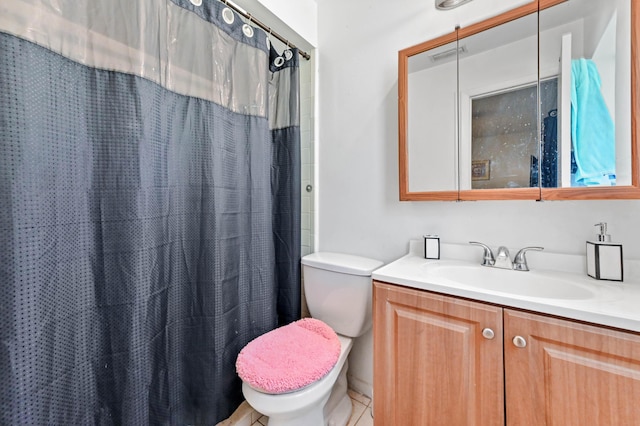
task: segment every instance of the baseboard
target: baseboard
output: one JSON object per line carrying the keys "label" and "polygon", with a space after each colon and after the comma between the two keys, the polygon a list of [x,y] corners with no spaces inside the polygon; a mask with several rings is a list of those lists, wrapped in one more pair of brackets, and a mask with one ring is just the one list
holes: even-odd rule
{"label": "baseboard", "polygon": [[218,423],[216,426],[249,426],[256,422],[263,415],[255,411],[245,400],[235,411],[229,418]]}
{"label": "baseboard", "polygon": [[368,397],[368,398],[372,398],[373,388],[372,384],[366,382],[355,377],[351,375],[347,374],[349,388],[355,391]]}

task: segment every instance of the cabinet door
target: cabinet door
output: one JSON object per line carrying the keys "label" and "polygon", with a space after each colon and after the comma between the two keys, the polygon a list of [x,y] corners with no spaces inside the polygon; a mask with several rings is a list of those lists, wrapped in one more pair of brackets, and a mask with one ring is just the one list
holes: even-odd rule
{"label": "cabinet door", "polygon": [[[504,399],[502,349],[503,345],[502,308],[382,283],[374,282],[374,424],[387,426],[434,425],[492,426],[504,424]],[[483,338],[483,329],[492,329],[493,339]]]}
{"label": "cabinet door", "polygon": [[[628,333],[532,314],[504,309],[505,333],[505,371],[507,424],[511,426],[520,425],[577,426],[600,425],[640,425],[640,334]],[[523,337],[519,344],[526,342],[526,346],[517,348],[511,340],[517,336]]]}

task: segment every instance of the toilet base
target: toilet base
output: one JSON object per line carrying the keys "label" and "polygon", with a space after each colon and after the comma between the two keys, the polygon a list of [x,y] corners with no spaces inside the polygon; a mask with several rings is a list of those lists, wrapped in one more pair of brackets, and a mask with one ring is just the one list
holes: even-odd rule
{"label": "toilet base", "polygon": [[295,416],[295,418],[283,418],[269,417],[268,426],[298,426],[302,425],[309,426],[346,426],[352,414],[353,405],[347,391],[347,378],[348,360],[341,370],[329,397],[315,408],[301,415]]}
{"label": "toilet base", "polygon": [[345,426],[350,419],[353,407],[351,400],[347,392],[348,388],[347,378],[348,360],[346,360],[333,388],[329,399],[324,407],[325,426]]}
{"label": "toilet base", "polygon": [[325,426],[326,424],[324,420],[322,405],[310,410],[303,414],[298,415],[292,418],[282,418],[270,417],[267,424],[269,426],[299,426],[303,425],[316,426]]}

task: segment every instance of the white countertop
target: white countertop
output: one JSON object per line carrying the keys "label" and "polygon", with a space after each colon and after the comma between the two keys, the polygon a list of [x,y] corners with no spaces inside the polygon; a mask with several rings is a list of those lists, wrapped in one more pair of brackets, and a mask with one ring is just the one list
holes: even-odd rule
{"label": "white countertop", "polygon": [[[435,266],[443,262],[442,260],[426,260],[422,255],[421,241],[412,241],[409,254],[374,271],[372,277],[376,280],[408,287],[472,299],[504,306],[524,309],[571,319],[579,320],[601,325],[609,326],[631,331],[640,332],[640,283],[626,281],[622,283],[596,280],[584,274],[556,270],[544,270],[536,268],[536,274],[565,278],[589,288],[594,296],[587,299],[556,299],[532,297],[489,290],[450,281],[435,280],[431,282],[425,275],[425,270],[431,264]],[[453,256],[444,262],[469,264],[469,260],[459,258],[460,249],[452,245],[443,245],[441,249],[444,258],[448,252]],[[513,274],[516,281],[519,274],[525,274],[529,272],[513,271],[505,271]],[[580,264],[580,259],[568,260],[563,263]],[[535,267],[529,261],[532,272]],[[581,257],[569,255],[557,255],[562,256]]]}

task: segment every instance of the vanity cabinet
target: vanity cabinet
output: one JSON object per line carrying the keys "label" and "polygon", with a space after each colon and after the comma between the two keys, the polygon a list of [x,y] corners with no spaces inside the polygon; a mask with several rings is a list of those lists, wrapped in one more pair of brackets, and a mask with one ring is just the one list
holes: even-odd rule
{"label": "vanity cabinet", "polygon": [[640,425],[640,335],[517,310],[374,281],[374,420],[376,425],[581,425]]}
{"label": "vanity cabinet", "polygon": [[[439,425],[448,426],[455,425],[482,426],[503,424],[504,410],[502,338],[502,310],[498,307],[416,290],[374,282],[374,420],[376,425]],[[492,339],[483,337],[483,329],[486,335],[494,334]]]}
{"label": "vanity cabinet", "polygon": [[[504,352],[506,393],[506,416],[508,425],[640,425],[640,335],[504,308],[505,343]],[[527,346],[517,347],[512,340],[521,337],[520,343]]]}

